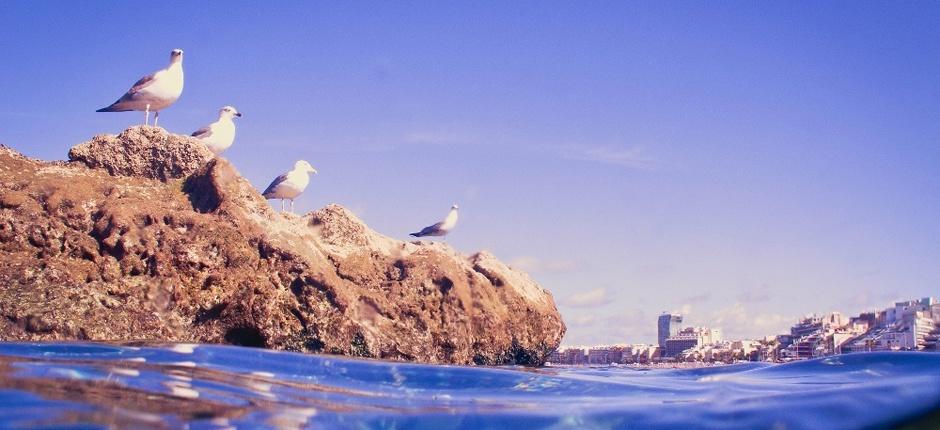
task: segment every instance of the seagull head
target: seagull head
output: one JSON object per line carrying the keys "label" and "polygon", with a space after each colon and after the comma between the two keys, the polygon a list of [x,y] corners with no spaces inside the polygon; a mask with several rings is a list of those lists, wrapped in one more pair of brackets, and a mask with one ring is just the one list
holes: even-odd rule
{"label": "seagull head", "polygon": [[220,109],[219,114],[220,118],[228,118],[230,119],[234,117],[240,117],[243,115],[232,106],[226,106]]}
{"label": "seagull head", "polygon": [[459,208],[457,204],[455,203],[454,203],[451,208],[453,210],[458,210]]}
{"label": "seagull head", "polygon": [[312,167],[307,161],[303,160],[298,160],[295,164],[294,169],[300,171],[310,173],[317,174],[317,170]]}
{"label": "seagull head", "polygon": [[179,49],[175,49],[171,51],[170,60],[171,58],[171,63],[174,63],[182,61],[183,55],[183,50]]}

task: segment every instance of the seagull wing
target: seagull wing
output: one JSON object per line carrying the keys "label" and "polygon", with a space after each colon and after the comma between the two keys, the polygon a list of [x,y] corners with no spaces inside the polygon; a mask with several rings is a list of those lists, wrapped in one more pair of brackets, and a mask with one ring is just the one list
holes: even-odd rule
{"label": "seagull wing", "polygon": [[156,73],[154,73],[143,77],[135,83],[127,93],[127,95],[132,95],[140,91],[154,83],[155,79]]}
{"label": "seagull wing", "polygon": [[444,223],[443,222],[439,222],[435,224],[424,228],[420,231],[416,233],[412,233],[411,235],[417,237],[432,235],[435,235],[439,234]]}
{"label": "seagull wing", "polygon": [[122,104],[131,101],[134,99],[137,93],[151,85],[156,81],[155,73],[143,77],[139,80],[120,98],[109,106],[108,107],[97,110],[97,112],[117,112],[130,110],[134,109]]}
{"label": "seagull wing", "polygon": [[279,185],[284,182],[288,179],[288,174],[282,174],[273,180],[269,186],[265,190],[262,195],[267,198],[269,194],[273,193],[277,187]]}
{"label": "seagull wing", "polygon": [[191,136],[198,138],[196,139],[201,139],[211,137],[212,133],[211,127],[207,126],[193,132]]}

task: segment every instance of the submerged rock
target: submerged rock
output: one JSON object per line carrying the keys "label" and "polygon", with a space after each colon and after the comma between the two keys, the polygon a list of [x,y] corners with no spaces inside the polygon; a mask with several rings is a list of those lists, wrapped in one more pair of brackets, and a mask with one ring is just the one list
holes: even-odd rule
{"label": "submerged rock", "polygon": [[198,142],[151,127],[134,127],[117,136],[100,136],[71,150],[69,163],[47,163],[25,157],[8,148],[0,148],[0,260],[0,340],[47,340],[168,341],[220,343],[435,363],[540,365],[557,346],[566,330],[550,294],[523,273],[511,269],[486,252],[466,257],[443,243],[404,242],[378,234],[342,206],[331,205],[303,216],[277,214],[227,160],[211,157]]}

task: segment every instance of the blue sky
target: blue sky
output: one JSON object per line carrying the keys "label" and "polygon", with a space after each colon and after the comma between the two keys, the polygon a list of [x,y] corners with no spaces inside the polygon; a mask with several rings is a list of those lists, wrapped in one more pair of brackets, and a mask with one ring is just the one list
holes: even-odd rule
{"label": "blue sky", "polygon": [[185,49],[186,88],[180,101],[162,113],[161,125],[176,133],[189,133],[213,120],[219,107],[230,103],[243,112],[235,145],[225,154],[259,189],[301,157],[320,170],[296,208],[306,212],[335,201],[352,209],[377,231],[398,238],[443,216],[454,201],[461,205],[461,222],[447,242],[468,254],[484,248],[526,270],[552,292],[570,328],[565,344],[653,342],[657,313],[681,309],[691,324],[720,326],[729,338],[777,333],[801,315],[836,310],[853,313],[906,298],[940,294],[940,30],[940,5],[927,2],[719,2],[278,2],[269,7],[256,2],[26,2],[0,1],[0,83],[0,142],[42,159],[64,159],[69,147],[99,133],[116,133],[141,121],[140,113],[94,113],[115,100],[139,77],[164,66],[173,47]]}

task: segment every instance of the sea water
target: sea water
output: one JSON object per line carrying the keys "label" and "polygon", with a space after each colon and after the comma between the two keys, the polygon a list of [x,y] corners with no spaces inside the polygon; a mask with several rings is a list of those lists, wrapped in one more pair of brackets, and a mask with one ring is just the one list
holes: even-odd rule
{"label": "sea water", "polygon": [[890,428],[914,419],[927,428],[940,405],[940,353],[858,353],[785,364],[750,363],[685,370],[642,370],[628,367],[576,368],[470,367],[414,364],[284,352],[230,346],[181,344],[128,346],[88,343],[0,343],[0,428],[89,428],[112,427],[151,428],[261,428],[516,429],[745,428],[788,429]]}

